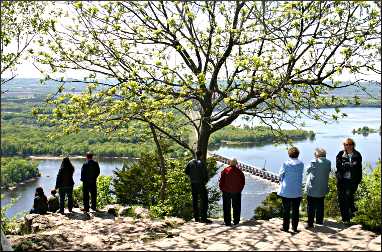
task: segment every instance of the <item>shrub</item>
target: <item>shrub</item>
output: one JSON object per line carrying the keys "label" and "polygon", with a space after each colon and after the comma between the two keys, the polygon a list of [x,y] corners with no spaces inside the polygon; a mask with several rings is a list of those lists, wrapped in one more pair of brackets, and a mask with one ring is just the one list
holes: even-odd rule
{"label": "shrub", "polygon": [[[17,217],[18,217],[25,213],[24,212],[20,213],[15,216],[11,217],[13,218],[8,218],[5,213],[9,208],[13,206],[18,199],[19,198],[12,198],[10,203],[1,206],[0,211],[1,228],[4,232],[4,234],[9,234],[15,231],[20,225],[17,221]],[[1,195],[1,199],[3,199],[3,196],[5,195]]]}
{"label": "shrub", "polygon": [[[188,177],[185,173],[184,170],[189,159],[183,160],[167,160],[167,166],[170,167],[167,177],[168,181],[167,194],[166,200],[150,208],[151,214],[156,217],[173,216],[184,218],[185,220],[189,220],[193,218],[192,205],[192,198],[190,182]],[[208,193],[209,210],[208,214],[211,216],[219,212],[220,208],[218,202],[221,196],[217,187],[207,187]],[[216,160],[210,157],[207,161],[207,167],[209,179],[215,175],[218,168],[216,164]]]}
{"label": "shrub", "polygon": [[123,167],[114,171],[115,175],[112,182],[116,197],[118,203],[125,205],[140,204],[146,206],[150,206],[158,199],[160,187],[160,180],[159,169],[156,158],[150,154],[146,154],[143,158],[143,155],[137,162],[124,163]]}
{"label": "shrub", "polygon": [[336,178],[333,173],[329,178],[328,184],[329,190],[329,191],[325,197],[324,210],[324,216],[339,220],[341,215],[338,202],[337,189],[337,185]]}
{"label": "shrub", "polygon": [[355,196],[356,200],[356,205],[358,209],[352,221],[358,224],[360,224],[366,229],[374,231],[381,232],[381,164],[379,161],[376,167],[373,172],[369,175],[364,175],[362,181],[359,186]]}
{"label": "shrub", "polygon": [[[10,222],[9,218],[5,214],[7,210],[11,207],[11,204],[6,204],[8,205],[1,206],[0,211],[1,224],[1,228],[4,232],[6,235],[9,231],[9,228]],[[3,198],[3,195],[1,195],[1,198]]]}
{"label": "shrub", "polygon": [[[189,179],[184,171],[187,163],[190,158],[189,156],[184,159],[165,159],[167,171],[166,178],[167,182],[166,197],[164,201],[159,201],[159,195],[161,183],[161,179],[157,157],[153,154],[146,154],[136,162],[128,164],[124,164],[123,168],[115,171],[115,176],[113,180],[113,187],[114,187],[118,203],[125,205],[139,204],[149,208],[151,217],[177,216],[188,220],[193,217],[192,210],[192,197]],[[219,207],[217,203],[220,197],[220,192],[215,188],[208,188],[209,194],[209,212],[211,215],[217,212]],[[215,160],[211,158],[207,163],[207,167],[209,178],[215,175],[218,168]]]}
{"label": "shrub", "polygon": [[174,216],[181,217],[187,220],[192,219],[192,198],[190,186],[188,179],[184,172],[185,162],[181,160],[167,160],[166,164],[169,169],[167,175],[167,192],[165,201],[158,204],[156,208],[150,208],[157,217],[161,217],[169,215]]}
{"label": "shrub", "polygon": [[273,192],[268,195],[267,195],[265,199],[260,206],[255,209],[255,214],[254,218],[258,220],[268,220],[272,218],[278,217],[282,217],[282,201],[280,197],[278,196],[276,192]]}
{"label": "shrub", "polygon": [[222,197],[220,189],[215,185],[216,186],[209,187],[207,188],[208,192],[208,216],[213,217],[220,217],[222,209],[222,205],[221,207],[218,203],[221,197]]}
{"label": "shrub", "polygon": [[136,211],[137,208],[141,208],[143,206],[137,205],[133,205],[129,206],[127,211],[126,211],[124,215],[121,216],[132,217],[137,218]]}
{"label": "shrub", "polygon": [[[97,208],[102,208],[107,205],[115,203],[115,197],[110,193],[111,191],[111,183],[112,179],[111,176],[102,176],[102,175],[98,177],[97,182]],[[82,189],[83,187],[82,182],[80,185],[73,189],[73,196],[74,206],[79,206],[80,204],[83,205],[83,193]],[[67,204],[67,201],[64,203]]]}

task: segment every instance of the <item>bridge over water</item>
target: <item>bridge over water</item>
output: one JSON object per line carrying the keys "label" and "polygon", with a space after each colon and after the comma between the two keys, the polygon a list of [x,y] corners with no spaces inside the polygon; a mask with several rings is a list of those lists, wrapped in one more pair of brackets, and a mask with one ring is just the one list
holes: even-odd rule
{"label": "bridge over water", "polygon": [[[238,168],[245,172],[251,173],[252,175],[260,177],[274,183],[278,184],[280,180],[279,176],[272,172],[261,169],[238,161]],[[208,154],[210,157],[214,157],[217,161],[225,164],[229,164],[230,159],[226,157],[213,153],[209,152]]]}

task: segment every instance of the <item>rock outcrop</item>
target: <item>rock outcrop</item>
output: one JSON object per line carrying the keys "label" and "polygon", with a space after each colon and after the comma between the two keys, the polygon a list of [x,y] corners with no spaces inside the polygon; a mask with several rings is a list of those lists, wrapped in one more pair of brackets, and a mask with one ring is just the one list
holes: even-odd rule
{"label": "rock outcrop", "polygon": [[184,224],[185,220],[178,218],[166,218],[162,220],[151,220],[145,214],[147,211],[141,209],[136,211],[140,218],[134,217],[124,217],[114,216],[117,210],[111,206],[107,206],[103,211],[84,213],[75,208],[72,213],[66,213],[62,215],[58,213],[54,213],[43,215],[33,214],[29,214],[24,217],[23,230],[30,234],[22,235],[8,235],[7,237],[14,249],[29,250],[124,250],[133,248],[140,244],[148,241],[154,239],[162,238],[172,234],[169,230],[180,225]]}
{"label": "rock outcrop", "polygon": [[362,230],[360,225],[355,225],[348,228],[340,224],[334,222],[328,221],[324,223],[326,225],[317,225],[314,229],[308,230],[303,227],[299,227],[300,232],[296,234],[291,233],[281,232],[282,219],[272,219],[268,221],[261,220],[257,221],[253,220],[246,221],[236,226],[230,227],[224,226],[222,221],[215,221],[210,225],[206,225],[201,223],[189,222],[177,229],[179,235],[171,238],[168,237],[157,241],[152,241],[134,248],[138,250],[208,250],[219,251],[242,250],[246,251],[261,250],[271,251],[276,250],[308,251],[313,250],[368,250],[381,251],[381,237],[371,232]]}
{"label": "rock outcrop", "polygon": [[[282,220],[278,219],[272,219],[268,221],[257,221],[253,220],[245,221],[238,225],[226,228],[222,220],[216,220],[210,225],[191,221],[187,222],[178,218],[166,218],[162,220],[153,220],[148,218],[147,210],[142,208],[133,209],[125,208],[117,208],[109,206],[103,211],[85,214],[74,208],[74,213],[40,215],[30,214],[25,217],[24,229],[31,233],[24,235],[8,235],[7,238],[15,249],[28,250],[172,250],[373,250],[377,251],[381,249],[381,237],[371,232],[363,230],[359,225],[348,227],[329,221],[310,230],[306,230],[300,225],[301,232],[296,234],[286,233],[280,231]],[[135,217],[115,216],[115,212],[125,214],[135,212]]]}

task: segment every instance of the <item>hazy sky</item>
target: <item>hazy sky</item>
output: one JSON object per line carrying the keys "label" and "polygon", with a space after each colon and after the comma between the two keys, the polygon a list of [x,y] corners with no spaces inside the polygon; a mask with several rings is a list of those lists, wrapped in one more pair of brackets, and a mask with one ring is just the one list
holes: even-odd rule
{"label": "hazy sky", "polygon": [[[16,73],[18,78],[41,78],[43,77],[38,70],[34,67],[33,63],[33,59],[29,58],[31,59],[21,61],[21,62],[17,67]],[[344,70],[342,74],[334,79],[344,81],[350,80],[354,80],[356,77],[360,77],[364,79],[372,80],[381,81],[381,76],[372,72],[369,72],[368,75],[355,76]],[[77,78],[82,78],[89,75],[83,71],[73,70],[68,70],[65,74],[66,77]],[[6,72],[3,77],[7,78],[11,76],[11,72]],[[5,50],[9,49],[12,50],[17,45],[11,45],[9,48],[5,48]],[[70,18],[66,18],[64,23],[72,22]],[[64,8],[70,11],[69,13],[73,11],[68,8]],[[379,64],[380,67],[380,61]]]}
{"label": "hazy sky", "polygon": [[[33,65],[31,61],[30,59],[30,61],[26,61],[19,65],[16,74],[17,72],[17,78],[41,78],[43,77],[39,72]],[[84,73],[86,72],[76,71],[72,70],[74,71],[68,71],[66,74],[67,77],[77,78],[81,78],[86,76],[89,75]],[[354,80],[355,77],[347,72],[344,71],[341,75],[336,78],[337,79],[342,81],[353,80]],[[365,79],[381,81],[381,76],[377,74],[373,73],[370,73],[370,74],[363,77]],[[8,77],[6,73],[4,77]]]}

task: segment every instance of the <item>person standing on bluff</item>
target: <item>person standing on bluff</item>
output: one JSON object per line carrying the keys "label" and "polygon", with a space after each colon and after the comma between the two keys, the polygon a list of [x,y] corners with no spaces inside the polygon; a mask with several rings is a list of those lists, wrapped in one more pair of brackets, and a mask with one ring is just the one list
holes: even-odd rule
{"label": "person standing on bluff", "polygon": [[337,154],[336,159],[336,169],[337,189],[339,205],[343,222],[349,222],[350,218],[354,216],[354,212],[357,210],[354,203],[354,195],[362,178],[362,157],[360,153],[355,150],[355,142],[351,138],[347,138],[343,143],[344,149]]}
{"label": "person standing on bluff", "polygon": [[[195,221],[200,222],[206,223],[208,224],[213,222],[207,218],[208,206],[208,194],[207,190],[206,185],[208,181],[208,174],[206,166],[202,161],[202,154],[199,150],[196,153],[196,159],[192,159],[187,165],[185,169],[185,173],[189,176],[191,184],[192,194],[192,198],[193,212]],[[201,211],[199,211],[199,196],[201,203]]]}
{"label": "person standing on bluff", "polygon": [[292,210],[292,226],[293,232],[297,233],[299,231],[297,229],[299,221],[299,208],[302,197],[302,181],[304,165],[298,158],[299,154],[299,150],[295,147],[291,147],[288,151],[289,159],[283,163],[279,173],[280,177],[280,188],[278,194],[282,199],[283,211],[283,227],[280,229],[285,232],[289,232],[290,220],[290,210]]}
{"label": "person standing on bluff", "polygon": [[73,190],[74,182],[73,177],[74,171],[74,167],[70,161],[68,157],[65,157],[62,162],[56,179],[56,184],[55,188],[59,190],[60,204],[60,214],[64,214],[65,200],[66,195],[68,199],[68,208],[69,212],[72,212],[73,204]]}
{"label": "person standing on bluff", "polygon": [[81,171],[81,180],[83,183],[83,198],[84,208],[80,210],[87,212],[89,211],[89,192],[91,195],[91,209],[95,211],[96,211],[97,189],[97,179],[100,173],[100,168],[98,162],[94,161],[93,158],[93,154],[89,152],[86,155],[86,161],[83,165]]}
{"label": "person standing on bluff", "polygon": [[219,185],[220,189],[223,193],[223,205],[224,221],[226,226],[231,226],[231,202],[232,200],[233,216],[233,221],[234,225],[238,225],[240,221],[241,203],[241,193],[244,187],[245,183],[245,177],[243,173],[237,166],[237,159],[232,159],[229,164],[231,164],[221,172],[221,176],[219,181]]}
{"label": "person standing on bluff", "polygon": [[310,228],[314,227],[314,220],[316,217],[316,224],[323,224],[324,216],[324,203],[325,195],[329,192],[328,184],[329,176],[331,169],[331,163],[326,157],[326,151],[322,148],[317,148],[314,153],[315,157],[311,162],[309,167],[307,169],[306,189],[307,195],[307,201],[308,223],[305,228]]}

